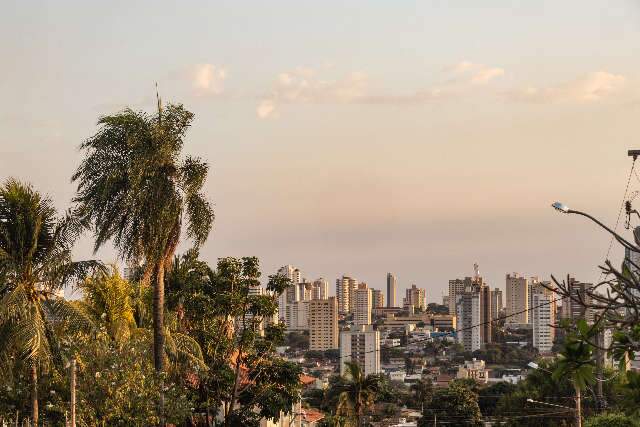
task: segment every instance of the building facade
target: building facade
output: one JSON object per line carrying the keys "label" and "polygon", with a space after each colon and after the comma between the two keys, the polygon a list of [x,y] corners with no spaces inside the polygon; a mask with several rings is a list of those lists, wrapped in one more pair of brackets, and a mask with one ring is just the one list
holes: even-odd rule
{"label": "building facade", "polygon": [[373,308],[382,308],[385,306],[384,293],[381,291],[376,289],[372,289],[372,304]]}
{"label": "building facade", "polygon": [[365,287],[356,289],[354,299],[355,303],[354,306],[353,321],[355,326],[363,325],[367,325],[371,324],[372,302],[372,294],[370,289]]}
{"label": "building facade", "polygon": [[310,337],[309,349],[320,351],[339,348],[338,323],[338,305],[336,297],[330,297],[326,299],[317,299],[309,302],[309,313],[308,317]]}
{"label": "building facade", "polygon": [[531,317],[533,328],[533,347],[537,349],[541,354],[550,353],[552,349],[555,336],[555,327],[556,323],[555,314],[556,309],[555,302],[555,298],[553,292],[535,292],[532,297],[532,304]]}
{"label": "building facade", "polygon": [[463,346],[465,351],[472,352],[481,349],[481,329],[480,325],[481,313],[481,301],[480,292],[470,286],[462,292],[456,292],[456,301],[455,308],[457,323],[456,341]]}
{"label": "building facade", "polygon": [[387,307],[396,307],[396,299],[397,281],[397,277],[391,273],[387,273],[386,283],[387,285]]}
{"label": "building facade", "polygon": [[344,375],[347,362],[354,361],[359,365],[365,375],[379,374],[381,372],[380,361],[380,338],[379,331],[373,329],[372,325],[362,325],[358,327],[354,327],[352,331],[342,331],[340,334],[340,356],[341,360],[340,369],[340,374]]}
{"label": "building facade", "polygon": [[403,307],[413,307],[414,310],[426,310],[426,293],[424,289],[420,288],[419,289],[414,283],[411,288],[406,289],[405,296],[403,303]]}
{"label": "building facade", "polygon": [[506,315],[508,316],[505,320],[506,323],[511,324],[525,324],[529,323],[529,283],[528,279],[516,273],[506,275]]}

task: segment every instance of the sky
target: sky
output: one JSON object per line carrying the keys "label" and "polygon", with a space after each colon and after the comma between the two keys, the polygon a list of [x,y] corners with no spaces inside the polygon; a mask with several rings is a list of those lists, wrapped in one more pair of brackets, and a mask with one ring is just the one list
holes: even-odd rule
{"label": "sky", "polygon": [[[212,166],[205,190],[217,213],[214,228],[200,255],[212,264],[222,256],[259,256],[265,277],[284,264],[296,265],[310,281],[323,276],[332,284],[344,273],[383,290],[387,271],[398,275],[400,299],[411,284],[426,288],[428,301],[440,301],[449,279],[472,275],[475,261],[491,286],[504,287],[504,274],[514,272],[547,279],[571,274],[584,281],[595,281],[609,248],[609,236],[581,217],[559,215],[549,207],[557,199],[615,226],[632,163],[625,150],[639,147],[640,99],[640,4],[635,1],[299,1],[116,1],[112,2],[3,0],[0,21],[0,181],[13,176],[50,195],[59,209],[67,208],[76,188],[69,178],[83,157],[78,145],[96,132],[96,119],[127,107],[153,112],[156,81],[164,102],[183,103],[196,117],[185,143],[185,152],[203,157]],[[112,263],[117,256],[109,246],[93,255],[91,235],[84,236],[75,249],[77,259],[96,257]],[[640,188],[640,178],[632,173],[627,198]],[[619,263],[621,248],[614,244],[608,256]]]}

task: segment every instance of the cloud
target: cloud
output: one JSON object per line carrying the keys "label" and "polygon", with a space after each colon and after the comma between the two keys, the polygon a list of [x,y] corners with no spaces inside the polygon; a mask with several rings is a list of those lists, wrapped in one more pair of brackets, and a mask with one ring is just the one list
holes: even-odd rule
{"label": "cloud", "polygon": [[223,92],[224,86],[224,82],[227,76],[227,72],[224,68],[210,64],[198,64],[191,68],[190,75],[193,89],[197,95],[217,95]]}
{"label": "cloud", "polygon": [[608,97],[615,95],[626,84],[626,79],[623,75],[618,75],[603,71],[589,73],[577,79],[558,85],[544,88],[534,87],[529,87],[522,89],[513,91],[509,94],[511,98],[520,101],[540,103],[571,102],[585,103],[586,102],[596,102]]}
{"label": "cloud", "polygon": [[354,72],[342,78],[336,79],[323,79],[318,77],[315,69],[303,67],[299,67],[294,70],[280,73],[277,78],[271,93],[261,99],[256,111],[259,118],[272,118],[277,116],[279,105],[295,103],[308,104],[353,103],[364,97],[367,92],[368,79],[365,73]]}
{"label": "cloud", "polygon": [[451,72],[455,75],[463,78],[463,82],[476,85],[485,85],[495,78],[503,76],[505,73],[502,68],[492,67],[482,64],[474,63],[467,61],[462,61],[451,67]]}
{"label": "cloud", "polygon": [[[368,76],[361,72],[353,72],[340,78],[327,79],[319,76],[319,71],[313,68],[301,67],[277,75],[270,93],[260,99],[256,108],[256,115],[262,119],[279,117],[279,108],[284,104],[351,104],[384,105],[415,105],[478,94],[481,89],[477,86],[487,86],[495,79],[505,74],[504,69],[466,61],[462,61],[445,69],[434,84],[409,93],[398,93],[391,88],[390,90],[375,90],[371,87]],[[322,72],[328,72],[325,66]]]}

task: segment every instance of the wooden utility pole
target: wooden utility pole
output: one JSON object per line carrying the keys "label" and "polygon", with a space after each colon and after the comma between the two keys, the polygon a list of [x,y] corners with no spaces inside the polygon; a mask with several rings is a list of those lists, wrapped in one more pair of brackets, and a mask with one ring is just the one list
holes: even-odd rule
{"label": "wooden utility pole", "polygon": [[70,427],[76,427],[76,360],[74,356],[70,363]]}

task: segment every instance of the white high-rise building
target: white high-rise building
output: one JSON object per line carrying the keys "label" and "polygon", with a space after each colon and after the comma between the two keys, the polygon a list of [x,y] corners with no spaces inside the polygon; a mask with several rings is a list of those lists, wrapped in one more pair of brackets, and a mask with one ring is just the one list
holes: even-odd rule
{"label": "white high-rise building", "polygon": [[339,312],[343,314],[349,313],[353,313],[354,299],[354,292],[357,287],[357,280],[348,276],[343,276],[336,280],[336,295],[338,300]]}
{"label": "white high-rise building", "polygon": [[553,293],[549,292],[535,292],[532,297],[532,304],[533,308],[531,312],[531,317],[533,328],[533,347],[537,349],[540,353],[547,353],[551,352],[555,335],[555,306]]}
{"label": "white high-rise building", "polygon": [[285,319],[286,315],[286,308],[288,303],[301,300],[298,283],[302,282],[302,275],[300,270],[291,265],[287,265],[280,268],[277,273],[287,278],[291,281],[291,286],[282,293],[278,299],[278,309],[281,319]]}
{"label": "white high-rise building", "polygon": [[354,290],[355,300],[353,321],[356,326],[362,325],[366,325],[371,324],[372,300],[372,294],[371,289],[365,287]]}
{"label": "white high-rise building", "polygon": [[493,318],[496,319],[500,316],[501,316],[501,312],[503,308],[503,294],[502,290],[498,288],[494,288],[492,292],[492,299],[493,303],[492,304],[494,309]]}
{"label": "white high-rise building", "polygon": [[312,299],[316,300],[319,299],[325,300],[325,299],[329,298],[329,285],[328,281],[323,278],[319,278],[313,282],[312,291]]}
{"label": "white high-rise building", "polygon": [[528,279],[514,272],[513,275],[507,274],[506,277],[506,315],[508,316],[505,320],[506,323],[513,324],[527,324],[529,320],[529,314],[528,310],[529,306],[529,283]]}
{"label": "white high-rise building", "polygon": [[339,348],[338,323],[338,306],[336,297],[330,297],[327,299],[315,299],[309,302],[309,324],[310,338],[309,349],[321,351]]}
{"label": "white high-rise building", "polygon": [[384,306],[384,294],[381,290],[372,289],[372,304],[373,308],[383,308]]}
{"label": "white high-rise building", "polygon": [[344,375],[345,371],[346,362],[355,361],[360,367],[365,375],[377,374],[381,372],[380,361],[380,338],[379,331],[373,329],[373,325],[361,325],[357,327],[355,325],[351,331],[342,331],[340,334],[340,356],[341,360],[340,371],[341,375]]}
{"label": "white high-rise building", "polygon": [[463,345],[465,351],[472,352],[481,349],[481,299],[481,295],[478,288],[469,286],[462,292],[456,292],[455,310],[457,327],[456,338],[457,342]]}
{"label": "white high-rise building", "polygon": [[287,304],[285,321],[287,330],[291,331],[296,330],[300,331],[309,329],[309,307],[310,301],[294,301],[294,302]]}

